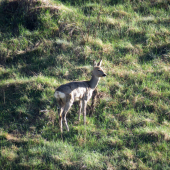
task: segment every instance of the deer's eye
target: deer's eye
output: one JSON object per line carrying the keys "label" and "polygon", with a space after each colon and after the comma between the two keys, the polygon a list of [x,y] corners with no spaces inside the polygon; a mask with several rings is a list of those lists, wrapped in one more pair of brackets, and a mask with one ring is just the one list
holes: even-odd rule
{"label": "deer's eye", "polygon": [[98,71],[100,71],[99,69]]}

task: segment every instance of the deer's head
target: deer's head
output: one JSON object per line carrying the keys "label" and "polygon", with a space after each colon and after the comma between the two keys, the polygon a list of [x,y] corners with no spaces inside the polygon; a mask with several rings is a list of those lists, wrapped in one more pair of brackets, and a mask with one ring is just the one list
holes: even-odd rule
{"label": "deer's head", "polygon": [[96,63],[96,61],[93,62],[93,75],[97,77],[105,77],[106,75],[104,72],[104,71],[101,66],[102,62],[102,60],[100,60],[99,63]]}

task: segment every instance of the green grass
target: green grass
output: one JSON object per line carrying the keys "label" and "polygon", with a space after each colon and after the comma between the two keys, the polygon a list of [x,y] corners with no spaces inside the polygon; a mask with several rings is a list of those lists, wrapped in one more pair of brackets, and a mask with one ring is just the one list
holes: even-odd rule
{"label": "green grass", "polygon": [[[170,169],[170,106],[170,39],[169,14],[170,2],[165,0],[145,1],[134,0],[130,1],[107,0],[103,1],[93,0],[89,1],[75,0],[77,1],[58,0],[31,2],[24,0],[9,1],[1,0],[0,7],[0,147],[0,169],[102,169],[141,169],[166,170]],[[85,80],[90,79],[93,60],[103,59],[103,67],[107,74],[107,78],[102,78],[98,86],[98,92],[94,109],[91,100],[88,104],[87,111],[87,126],[83,126],[83,116],[78,124],[78,105],[74,105],[67,116],[70,132],[66,132],[65,126],[63,135],[61,135],[58,123],[57,104],[53,94],[56,88],[62,84],[70,81]]]}

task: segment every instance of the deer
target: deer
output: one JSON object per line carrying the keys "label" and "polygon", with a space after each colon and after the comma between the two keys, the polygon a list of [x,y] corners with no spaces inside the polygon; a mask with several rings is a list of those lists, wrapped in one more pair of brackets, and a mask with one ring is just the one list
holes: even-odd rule
{"label": "deer", "polygon": [[62,121],[64,120],[66,127],[67,131],[69,131],[69,128],[67,122],[66,116],[71,107],[75,101],[78,101],[79,102],[78,121],[80,121],[80,116],[83,111],[84,125],[86,125],[86,111],[87,103],[90,99],[92,96],[93,91],[94,91],[98,84],[101,77],[105,77],[106,75],[101,66],[102,62],[102,60],[100,60],[99,63],[96,63],[96,61],[93,61],[93,67],[92,76],[90,80],[88,81],[75,81],[67,83],[62,85],[57,88],[54,94],[54,96],[56,99],[59,106],[59,113],[58,111],[59,117],[59,124],[61,133],[63,133],[63,125]]}

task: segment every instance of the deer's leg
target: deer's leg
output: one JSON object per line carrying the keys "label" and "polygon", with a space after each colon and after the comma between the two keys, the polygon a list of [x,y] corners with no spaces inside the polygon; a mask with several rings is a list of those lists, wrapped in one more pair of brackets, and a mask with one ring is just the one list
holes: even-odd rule
{"label": "deer's leg", "polygon": [[78,117],[78,121],[80,121],[80,117],[82,108],[82,101],[80,99],[79,104],[79,108]]}
{"label": "deer's leg", "polygon": [[59,123],[61,134],[63,132],[62,119],[62,115],[64,108],[63,106],[60,107],[59,116]]}
{"label": "deer's leg", "polygon": [[86,111],[87,101],[85,99],[83,102],[83,113],[84,121],[84,125],[86,125]]}
{"label": "deer's leg", "polygon": [[74,102],[70,102],[70,101],[66,103],[64,110],[62,115],[66,126],[67,131],[69,131],[69,127],[68,126],[66,116],[73,103]]}

